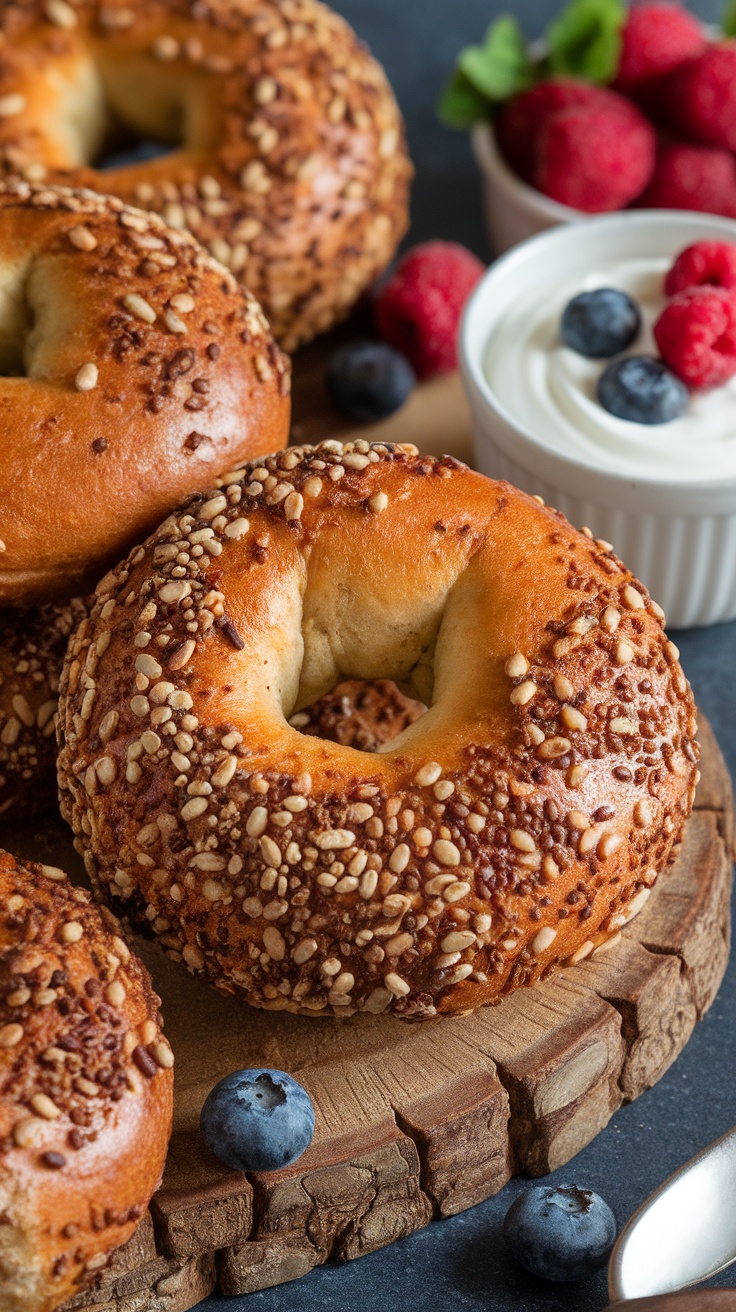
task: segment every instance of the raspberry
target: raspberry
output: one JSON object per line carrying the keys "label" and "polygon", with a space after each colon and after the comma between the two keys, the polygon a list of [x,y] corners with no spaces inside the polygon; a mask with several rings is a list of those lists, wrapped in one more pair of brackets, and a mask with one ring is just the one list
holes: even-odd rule
{"label": "raspberry", "polygon": [[652,179],[649,186],[637,203],[641,207],[697,210],[726,215],[736,215],[736,162],[731,154],[720,149],[682,144],[673,144],[665,147],[659,154]]}
{"label": "raspberry", "polygon": [[723,288],[695,287],[678,293],[668,304],[654,326],[654,337],[663,359],[677,376],[691,388],[703,388],[722,384],[736,373],[736,298]]}
{"label": "raspberry", "polygon": [[629,11],[621,33],[622,45],[619,68],[615,84],[618,90],[629,93],[640,92],[654,80],[678,67],[684,62],[697,56],[706,48],[707,40],[703,27],[696,18],[678,5],[670,3],[645,3],[634,4]]}
{"label": "raspberry", "polygon": [[710,46],[698,57],[686,63],[664,79],[662,91],[664,105],[671,120],[690,138],[700,143],[736,151],[736,41],[725,41]]}
{"label": "raspberry", "polygon": [[537,149],[537,165],[534,177],[535,185],[553,199],[586,212],[610,211],[625,207],[645,189],[654,171],[656,140],[652,126],[634,106],[620,97],[614,99],[622,104],[600,106],[596,104],[559,111],[547,120],[540,133]]}
{"label": "raspberry", "polygon": [[684,249],[677,257],[666,278],[665,291],[668,296],[673,296],[691,287],[702,285],[709,285],[722,287],[728,290],[736,288],[736,244],[727,242],[711,241],[700,241]]}
{"label": "raspberry", "polygon": [[407,357],[420,378],[453,370],[457,365],[457,332],[464,303],[484,272],[484,266],[471,252],[457,242],[431,241],[415,247],[404,256],[390,279],[377,293],[374,305],[374,321],[380,336]]}
{"label": "raspberry", "polygon": [[511,167],[526,181],[533,182],[537,138],[544,123],[550,116],[560,110],[592,103],[606,103],[610,97],[609,93],[589,83],[572,79],[559,79],[540,83],[531,89],[516,96],[505,104],[497,120],[496,135],[500,150]]}

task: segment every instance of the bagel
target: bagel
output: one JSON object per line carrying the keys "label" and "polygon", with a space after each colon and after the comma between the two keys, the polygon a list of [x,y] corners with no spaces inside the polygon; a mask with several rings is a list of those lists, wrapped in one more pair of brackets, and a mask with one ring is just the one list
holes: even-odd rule
{"label": "bagel", "polygon": [[[675,854],[694,793],[697,757],[694,702],[657,608],[604,542],[594,542],[531,497],[445,458],[359,441],[289,449],[232,475],[210,494],[193,498],[99,585],[94,609],[70,642],[62,678],[59,721],[61,802],[96,888],[144,929],[164,923],[160,938],[170,953],[220,987],[264,1007],[336,1015],[389,1010],[410,1019],[470,1010],[598,950],[644,903],[657,874]],[[430,710],[374,755],[302,735],[286,722],[343,678],[395,679]],[[183,563],[204,534],[207,552]]]}
{"label": "bagel", "polygon": [[391,680],[344,680],[310,706],[291,716],[289,723],[303,734],[314,736],[355,748],[364,752],[374,752],[395,738],[424,713],[426,706],[404,695]]}
{"label": "bagel", "polygon": [[273,342],[258,304],[187,235],[169,230],[158,218],[124,206],[120,200],[8,181],[0,185],[0,585],[0,604],[24,604],[81,595],[177,502],[239,460],[273,449],[285,442],[289,418],[288,363]]}
{"label": "bagel", "polygon": [[55,733],[60,674],[69,635],[88,612],[81,598],[67,603],[0,612],[0,816],[14,818],[32,815],[57,803]]}
{"label": "bagel", "polygon": [[[6,170],[32,180],[92,188],[160,213],[173,227],[190,229],[260,300],[280,341],[288,351],[340,319],[391,258],[407,225],[409,166],[398,109],[382,69],[343,20],[314,0],[126,0],[124,5],[91,0],[26,0],[4,7],[0,16],[0,158]],[[116,132],[171,143],[174,153],[101,171],[92,167]]]}
{"label": "bagel", "polygon": [[0,1306],[3,1312],[50,1312],[105,1269],[110,1252],[130,1238],[161,1178],[171,1125],[173,1105],[173,1055],[160,1030],[159,1002],[144,966],[129,951],[110,912],[92,905],[87,891],[71,886],[60,869],[23,862],[0,851]]}

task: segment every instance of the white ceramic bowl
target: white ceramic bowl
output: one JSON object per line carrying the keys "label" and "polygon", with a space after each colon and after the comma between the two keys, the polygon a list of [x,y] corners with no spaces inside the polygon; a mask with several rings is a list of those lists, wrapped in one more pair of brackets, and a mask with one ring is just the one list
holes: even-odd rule
{"label": "white ceramic bowl", "polygon": [[491,122],[483,122],[475,125],[471,133],[471,141],[475,157],[481,171],[483,200],[486,223],[492,250],[500,255],[523,240],[552,227],[591,217],[583,212],[553,200],[523,181],[507,164],[498,147]]}
{"label": "white ceramic bowl", "polygon": [[610,471],[557,450],[543,432],[531,432],[499,401],[485,375],[485,359],[492,332],[516,299],[549,282],[551,268],[560,282],[599,266],[602,250],[608,260],[676,255],[685,245],[706,238],[736,241],[736,221],[711,215],[659,210],[607,215],[547,231],[516,247],[492,266],[468,301],[461,328],[460,355],[463,380],[471,406],[477,467],[492,477],[503,478],[561,510],[574,525],[590,527],[594,536],[606,539],[664,609],[670,626],[688,627],[736,619],[736,480],[670,481]]}

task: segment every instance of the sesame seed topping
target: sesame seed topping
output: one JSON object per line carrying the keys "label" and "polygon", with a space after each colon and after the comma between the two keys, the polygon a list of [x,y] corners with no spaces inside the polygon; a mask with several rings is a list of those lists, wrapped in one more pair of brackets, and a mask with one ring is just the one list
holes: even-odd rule
{"label": "sesame seed topping", "polygon": [[529,662],[521,652],[517,652],[508,658],[504,666],[505,672],[509,677],[515,679],[524,677],[529,672]]}
{"label": "sesame seed topping", "polygon": [[451,841],[444,839],[438,839],[433,845],[433,853],[439,864],[447,866],[457,866],[460,862],[460,853],[456,845]]}
{"label": "sesame seed topping", "polygon": [[50,22],[61,29],[70,30],[77,26],[78,18],[74,8],[64,0],[45,0],[44,13]]}
{"label": "sesame seed topping", "polygon": [[544,927],[538,931],[531,944],[532,952],[537,955],[547,950],[552,944],[557,936],[557,931],[549,927]]}
{"label": "sesame seed topping", "polygon": [[23,1026],[17,1023],[9,1023],[0,1028],[0,1048],[11,1048],[17,1046],[23,1037],[24,1032]]}
{"label": "sesame seed topping", "polygon": [[388,497],[386,493],[380,490],[379,492],[370,497],[368,503],[370,507],[374,512],[379,513],[385,511],[388,506]]}
{"label": "sesame seed topping", "polygon": [[526,680],[512,690],[510,697],[512,704],[520,706],[526,705],[535,695],[537,691],[537,684],[532,680]]}
{"label": "sesame seed topping", "polygon": [[16,116],[24,112],[26,108],[26,99],[21,93],[12,93],[0,97],[0,118],[7,118]]}
{"label": "sesame seed topping", "polygon": [[414,777],[416,783],[421,787],[428,787],[434,784],[439,780],[442,773],[442,766],[436,762],[428,762],[417,771]]}
{"label": "sesame seed topping", "polygon": [[29,1100],[29,1104],[33,1112],[44,1119],[50,1121],[59,1119],[62,1114],[60,1110],[50,1097],[40,1092],[33,1095]]}
{"label": "sesame seed topping", "polygon": [[645,609],[646,603],[641,593],[631,585],[628,585],[624,588],[622,596],[625,603],[630,609]]}
{"label": "sesame seed topping", "polygon": [[155,322],[156,318],[156,312],[146,300],[137,293],[127,293],[123,299],[123,303],[126,309],[136,318],[144,322],[151,324]]}

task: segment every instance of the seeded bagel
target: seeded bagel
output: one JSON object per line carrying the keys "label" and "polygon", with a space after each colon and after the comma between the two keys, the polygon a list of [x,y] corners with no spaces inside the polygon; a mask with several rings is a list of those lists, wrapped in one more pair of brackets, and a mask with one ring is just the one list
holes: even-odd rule
{"label": "seeded bagel", "polygon": [[50,1312],[102,1271],[112,1250],[129,1239],[160,1181],[171,1125],[173,1102],[173,1055],[161,1032],[159,1003],[145,969],[126,945],[110,912],[92,905],[87,891],[71,886],[59,869],[22,862],[0,851],[0,1251],[0,1306],[4,1312]]}
{"label": "seeded bagel", "polygon": [[0,612],[0,816],[14,818],[31,815],[57,803],[56,766],[56,722],[60,674],[69,635],[87,612],[81,598],[67,603]]}
{"label": "seeded bagel", "polygon": [[[384,73],[344,20],[314,0],[133,0],[112,4],[99,0],[19,0],[0,11],[0,167],[31,180],[93,188],[162,214],[171,226],[190,229],[261,301],[279,340],[289,351],[344,316],[363,290],[388,263],[407,224],[407,196],[410,173],[399,112]],[[132,136],[170,143],[174,153],[101,171],[91,166],[117,138],[124,142]]]}
{"label": "seeded bagel", "polygon": [[19,604],[81,595],[182,497],[206,485],[233,462],[276,448],[286,440],[289,417],[289,365],[274,343],[257,302],[186,234],[171,231],[159,218],[127,207],[118,199],[6,181],[0,184],[0,557],[0,604]]}
{"label": "seeded bagel", "polygon": [[[95,607],[70,644],[62,678],[59,725],[61,801],[96,888],[194,971],[259,1006],[318,1014],[391,1011],[408,1019],[468,1011],[613,943],[676,850],[694,794],[697,755],[693,699],[658,609],[605,543],[593,541],[534,499],[446,458],[360,441],[286,450],[229,475],[215,491],[192,499],[99,585]],[[430,709],[376,754],[302,735],[288,721],[343,678],[394,679]]]}

